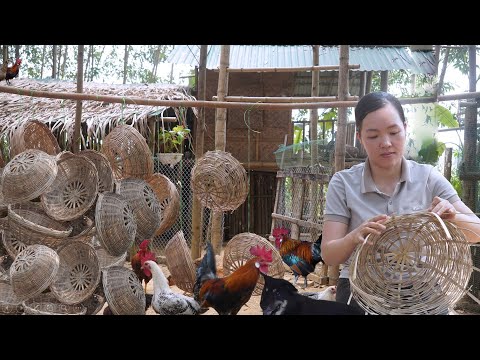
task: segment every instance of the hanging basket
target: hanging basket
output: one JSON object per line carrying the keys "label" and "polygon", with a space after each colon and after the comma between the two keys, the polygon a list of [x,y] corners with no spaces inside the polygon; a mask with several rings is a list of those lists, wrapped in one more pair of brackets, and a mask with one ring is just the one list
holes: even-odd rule
{"label": "hanging basket", "polygon": [[229,153],[219,150],[214,151],[207,151],[198,161],[192,169],[191,174],[191,187],[194,194],[204,206],[215,211],[232,211],[239,207],[245,200],[248,194],[248,185],[246,172],[240,162]]}
{"label": "hanging basket", "polygon": [[167,244],[165,248],[165,254],[168,268],[175,281],[177,287],[185,291],[193,294],[193,288],[195,281],[195,267],[188,247],[184,237],[183,231],[178,231]]}
{"label": "hanging basket", "polygon": [[16,129],[11,136],[10,147],[10,158],[12,158],[24,151],[28,149],[36,149],[41,150],[50,155],[55,155],[60,152],[60,148],[56,139],[49,128],[46,124],[36,120],[29,120]]}
{"label": "hanging basket", "polygon": [[100,152],[93,150],[84,150],[78,154],[87,158],[94,163],[98,174],[98,192],[113,191],[114,187],[114,177],[113,172],[107,157]]}
{"label": "hanging basket", "polygon": [[157,153],[157,157],[158,157],[160,162],[165,165],[170,165],[171,168],[182,160],[183,154],[181,153]]}
{"label": "hanging basket", "polygon": [[444,314],[466,293],[466,288],[472,272],[472,261],[469,243],[465,239],[463,232],[452,223],[443,220],[432,212],[421,212],[412,214],[393,216],[385,223],[386,229],[381,235],[369,236],[368,240],[372,241],[374,245],[359,245],[354,252],[350,266],[350,281],[353,297],[366,312],[374,314],[397,314],[401,315],[414,314]]}

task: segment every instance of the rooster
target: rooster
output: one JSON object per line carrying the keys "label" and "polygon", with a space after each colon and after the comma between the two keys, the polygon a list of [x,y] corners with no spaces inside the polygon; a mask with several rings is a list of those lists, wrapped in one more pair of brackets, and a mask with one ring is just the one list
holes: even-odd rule
{"label": "rooster", "polygon": [[158,264],[151,260],[143,260],[143,270],[149,270],[153,277],[154,291],[153,297],[151,305],[155,312],[161,315],[197,315],[200,311],[200,304],[192,298],[179,293],[176,293],[171,290],[168,284],[168,280],[161,269]]}
{"label": "rooster", "polygon": [[283,228],[277,228],[273,231],[273,235],[275,238],[275,244],[280,253],[282,259],[290,268],[293,272],[294,276],[294,280],[293,284],[295,285],[299,276],[303,276],[305,280],[304,287],[307,287],[307,275],[313,272],[317,263],[324,261],[322,260],[320,247],[322,239],[322,233],[315,242],[295,240],[290,238],[288,235],[288,230]]}
{"label": "rooster", "polygon": [[140,283],[144,282],[145,286],[145,293],[146,291],[148,282],[152,279],[152,275],[149,269],[142,269],[142,259],[148,260],[152,260],[156,261],[155,258],[155,254],[151,251],[149,246],[150,240],[146,239],[140,244],[140,248],[136,254],[131,258],[131,265],[132,269],[137,276],[140,281]]}
{"label": "rooster", "polygon": [[286,280],[271,277],[265,274],[262,274],[265,280],[265,283],[262,292],[260,306],[264,315],[364,315],[365,313],[359,308],[335,301],[321,300],[316,300],[306,296],[300,295],[296,287]]}
{"label": "rooster", "polygon": [[203,258],[196,271],[196,279],[193,290],[195,299],[203,309],[211,307],[215,309],[219,315],[236,315],[239,311],[249,300],[258,281],[260,272],[267,273],[268,269],[268,265],[272,262],[272,250],[267,250],[266,247],[254,246],[250,248],[250,254],[254,256],[244,264],[238,268],[233,273],[221,278],[217,278],[216,269],[215,256],[211,243],[207,243],[206,253]]}
{"label": "rooster", "polygon": [[16,77],[18,77],[20,67],[22,60],[19,58],[17,58],[15,63],[10,67],[7,67],[5,64],[0,71],[0,81],[5,79],[7,84],[10,85],[10,80]]}
{"label": "rooster", "polygon": [[309,297],[316,300],[324,300],[335,301],[336,299],[336,286],[330,286],[318,292],[302,292],[300,293],[301,295]]}

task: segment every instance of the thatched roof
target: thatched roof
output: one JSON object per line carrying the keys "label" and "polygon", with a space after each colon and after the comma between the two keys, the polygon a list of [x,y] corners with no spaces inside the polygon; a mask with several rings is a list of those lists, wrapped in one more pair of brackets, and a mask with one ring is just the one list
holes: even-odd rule
{"label": "thatched roof", "polygon": [[[66,135],[67,142],[71,143],[74,130],[76,105],[76,100],[67,100],[24,96],[4,93],[0,93],[0,136],[7,135],[9,140],[13,131],[25,122],[32,120],[38,120],[48,125],[53,131]],[[119,124],[126,123],[132,124],[148,139],[148,132],[147,118],[167,116],[165,112],[168,108],[163,106],[151,106],[111,103],[95,101],[82,101],[82,122],[87,129],[87,137],[103,139],[107,128],[111,129]],[[193,96],[189,95],[186,87],[176,85],[154,84],[116,85],[101,83],[84,82],[84,93],[91,94],[136,97],[163,100],[196,100]],[[19,78],[12,81],[13,86],[25,89],[53,92],[76,92],[76,83],[56,80],[36,80]],[[182,111],[177,108],[173,108],[177,117],[182,122]],[[192,108],[195,114],[198,109]]]}

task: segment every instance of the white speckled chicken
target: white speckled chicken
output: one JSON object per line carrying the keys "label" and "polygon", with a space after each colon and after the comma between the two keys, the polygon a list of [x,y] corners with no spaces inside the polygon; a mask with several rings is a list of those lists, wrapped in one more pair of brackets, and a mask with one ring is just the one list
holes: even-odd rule
{"label": "white speckled chicken", "polygon": [[161,315],[197,315],[200,310],[200,305],[191,297],[186,296],[182,294],[173,292],[168,285],[168,281],[158,264],[150,260],[148,260],[143,263],[143,268],[149,270],[152,274],[154,292],[151,305],[155,312]]}

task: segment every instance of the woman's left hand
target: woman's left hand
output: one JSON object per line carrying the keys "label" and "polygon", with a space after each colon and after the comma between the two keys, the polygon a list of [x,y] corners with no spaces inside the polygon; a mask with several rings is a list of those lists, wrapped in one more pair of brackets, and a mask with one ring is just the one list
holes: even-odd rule
{"label": "woman's left hand", "polygon": [[456,214],[456,210],[455,208],[449,201],[436,196],[427,210],[435,213],[438,215],[443,219],[452,219],[454,218]]}

